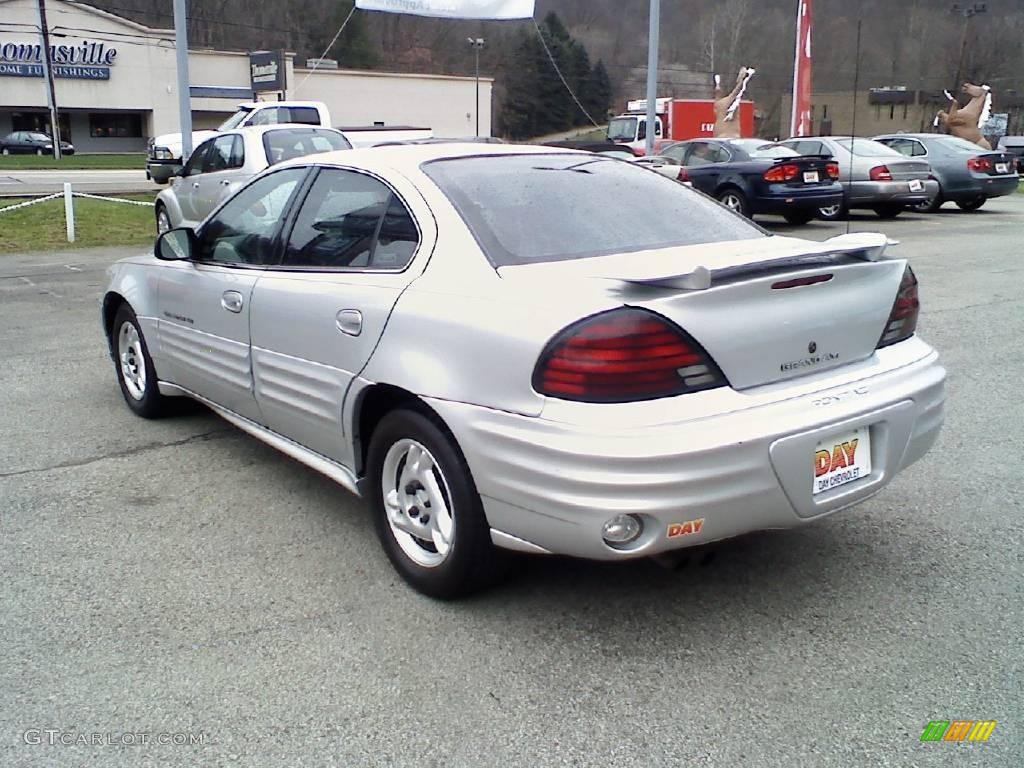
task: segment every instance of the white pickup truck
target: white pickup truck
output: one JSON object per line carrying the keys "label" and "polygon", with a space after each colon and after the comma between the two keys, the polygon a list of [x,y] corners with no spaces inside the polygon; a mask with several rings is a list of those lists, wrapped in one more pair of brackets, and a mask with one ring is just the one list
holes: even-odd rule
{"label": "white pickup truck", "polygon": [[[303,124],[332,128],[329,110],[324,103],[312,101],[268,101],[239,103],[236,112],[215,130],[194,131],[192,135],[192,145],[193,149],[203,141],[219,132],[243,127],[282,124]],[[182,153],[182,135],[178,133],[157,136],[149,142],[146,165],[147,177],[158,183],[163,184],[176,175],[183,166]],[[400,126],[376,126],[349,127],[341,129],[354,148],[367,147],[386,142],[415,140],[433,138],[431,129]]]}

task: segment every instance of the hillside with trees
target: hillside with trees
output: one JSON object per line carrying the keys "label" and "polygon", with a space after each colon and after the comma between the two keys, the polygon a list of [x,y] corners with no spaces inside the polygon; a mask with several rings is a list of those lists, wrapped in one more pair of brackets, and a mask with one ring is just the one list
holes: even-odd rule
{"label": "hillside with trees", "polygon": [[[860,71],[861,87],[905,86],[909,89],[938,91],[955,88],[954,78],[990,83],[998,94],[1024,92],[1024,3],[1019,0],[987,0],[988,11],[967,25],[946,0],[816,0],[814,90],[839,92],[853,87],[858,21],[862,22]],[[519,137],[588,123],[581,109],[569,98],[539,39],[534,21],[498,22],[449,21],[357,11],[341,38],[325,55],[348,67],[471,75],[474,61],[466,37],[484,37],[488,43],[480,58],[483,72],[496,78],[497,128],[506,135]],[[766,115],[778,110],[782,96],[791,90],[796,0],[663,0],[660,96],[709,97],[714,71],[729,79],[742,64],[759,70],[750,92]],[[538,0],[537,17],[549,48],[586,110],[600,122],[607,108],[621,109],[627,99],[642,96],[646,74],[647,0]],[[285,48],[298,52],[300,60],[321,56],[354,3],[346,0],[190,0],[191,45],[232,49]],[[165,0],[92,0],[94,5],[158,28],[172,26],[171,5]],[[961,44],[967,42],[961,71]]]}

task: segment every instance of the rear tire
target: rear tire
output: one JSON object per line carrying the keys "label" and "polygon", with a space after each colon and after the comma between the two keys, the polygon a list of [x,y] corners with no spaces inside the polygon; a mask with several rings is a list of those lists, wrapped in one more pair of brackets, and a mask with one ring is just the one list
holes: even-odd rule
{"label": "rear tire", "polygon": [[849,208],[845,202],[839,204],[818,209],[817,214],[819,218],[825,221],[838,221],[845,220],[849,214]]}
{"label": "rear tire", "polygon": [[731,210],[747,218],[751,218],[749,204],[743,192],[736,188],[731,187],[720,191],[717,196],[718,201]]}
{"label": "rear tire", "polygon": [[791,211],[783,215],[785,219],[790,225],[797,226],[807,225],[814,217],[814,213],[811,211]]}
{"label": "rear tire", "polygon": [[9,156],[11,153],[10,149],[6,147],[5,146],[2,150],[2,155],[5,156]]}
{"label": "rear tire", "polygon": [[875,206],[873,209],[878,216],[883,219],[894,219],[904,212],[907,206],[894,204],[893,204]]}
{"label": "rear tire", "polygon": [[44,156],[44,152],[41,148],[37,148],[36,153],[36,155],[40,157]]}
{"label": "rear tire", "polygon": [[983,207],[987,201],[987,198],[982,196],[974,199],[963,201],[957,201],[956,204],[960,209],[966,212],[971,212],[976,211]]}
{"label": "rear tire", "polygon": [[141,327],[129,304],[122,304],[117,311],[111,331],[111,339],[115,370],[121,390],[127,405],[138,416],[149,419],[160,418],[168,413],[168,399],[159,393],[157,375]]}
{"label": "rear tire", "polygon": [[435,416],[402,407],[386,415],[377,426],[370,440],[367,465],[368,499],[379,539],[391,563],[406,582],[419,592],[434,598],[451,599],[465,596],[491,585],[498,573],[498,555],[491,541],[490,531],[479,495],[464,457],[442,423]]}

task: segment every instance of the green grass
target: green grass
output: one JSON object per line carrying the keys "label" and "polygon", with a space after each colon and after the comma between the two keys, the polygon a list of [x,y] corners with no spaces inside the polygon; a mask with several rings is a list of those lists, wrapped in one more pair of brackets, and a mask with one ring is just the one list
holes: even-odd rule
{"label": "green grass", "polygon": [[85,170],[94,169],[117,170],[145,170],[146,157],[145,153],[125,153],[121,154],[87,154],[66,156],[57,161],[51,156],[20,155],[0,156],[0,174],[4,171],[33,170]]}
{"label": "green grass", "polygon": [[[153,242],[156,233],[153,206],[142,206],[76,197],[74,201],[76,239],[74,243],[67,243],[63,199],[59,198],[5,213],[0,210],[0,253],[15,253],[101,246],[147,245]],[[156,195],[147,194],[118,195],[118,197],[152,203]],[[0,209],[26,201],[26,198],[0,198]]]}

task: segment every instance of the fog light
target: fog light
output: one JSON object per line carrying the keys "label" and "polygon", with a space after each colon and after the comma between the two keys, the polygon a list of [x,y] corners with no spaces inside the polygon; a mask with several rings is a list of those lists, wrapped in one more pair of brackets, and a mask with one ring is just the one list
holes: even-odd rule
{"label": "fog light", "polygon": [[636,517],[629,515],[617,515],[605,523],[602,530],[602,537],[607,544],[614,546],[620,546],[634,541],[639,537],[643,530],[642,522]]}

